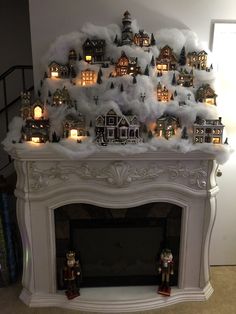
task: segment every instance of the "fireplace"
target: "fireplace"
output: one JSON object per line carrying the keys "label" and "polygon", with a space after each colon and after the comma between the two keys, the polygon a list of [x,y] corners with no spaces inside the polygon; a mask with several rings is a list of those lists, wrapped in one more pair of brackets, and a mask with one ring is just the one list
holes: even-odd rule
{"label": "fireplace", "polygon": [[160,202],[146,204],[130,208],[117,209],[103,208],[88,204],[79,204],[67,205],[59,208],[54,211],[56,247],[57,275],[57,289],[65,289],[63,279],[62,272],[65,261],[66,252],[69,250],[77,251],[82,269],[82,276],[81,287],[108,286],[156,285],[157,285],[160,279],[157,272],[159,259],[160,254],[163,248],[170,248],[174,256],[175,271],[171,282],[173,286],[178,286],[178,267],[180,240],[181,218],[181,207],[173,204]]}
{"label": "fireplace", "polygon": [[[17,215],[23,244],[24,262],[22,282],[23,288],[20,297],[27,305],[35,307],[54,306],[91,312],[112,313],[131,312],[158,308],[185,301],[204,301],[213,293],[209,276],[209,259],[208,254],[211,234],[216,212],[216,196],[218,189],[215,179],[216,164],[212,155],[200,152],[183,153],[169,152],[148,152],[136,155],[122,155],[108,151],[100,152],[79,160],[66,157],[45,149],[24,150],[22,144],[15,144],[9,152],[14,159],[18,179],[15,193],[17,197]],[[117,254],[124,249],[125,245],[132,247],[132,242],[125,242],[126,234],[136,237],[140,234],[149,246],[142,254],[149,254],[150,261],[139,260],[140,248],[136,250],[128,273],[121,272],[121,266],[108,258],[98,265],[91,264],[97,251],[91,252],[92,256],[87,255],[86,248],[99,233],[99,241],[104,241],[106,231],[110,232],[111,240],[107,241],[105,251],[112,246],[113,254]],[[79,251],[84,269],[86,280],[81,290],[81,297],[68,301],[62,289],[59,272],[65,250],[70,245]],[[155,260],[161,248],[167,244],[174,251],[175,265],[175,276],[170,297],[165,297],[157,294],[158,279],[155,275],[154,266]],[[111,273],[105,273],[103,263],[114,264],[117,274],[112,278]],[[79,239],[92,230],[91,238],[82,243]],[[102,270],[102,279],[95,275],[99,265]],[[127,248],[126,253],[125,269],[133,256],[127,256]],[[143,268],[138,272],[135,265],[138,261]],[[58,235],[59,229],[68,230]],[[98,258],[102,260],[102,254]],[[127,280],[123,280],[125,275]]]}

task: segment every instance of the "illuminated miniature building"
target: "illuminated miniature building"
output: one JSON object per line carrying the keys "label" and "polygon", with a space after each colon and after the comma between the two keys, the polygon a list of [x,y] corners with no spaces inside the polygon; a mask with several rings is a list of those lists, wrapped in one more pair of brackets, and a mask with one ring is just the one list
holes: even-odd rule
{"label": "illuminated miniature building", "polygon": [[96,141],[99,145],[116,144],[126,144],[130,143],[135,144],[143,141],[140,135],[140,125],[138,120],[135,115],[119,115],[112,109],[107,112],[107,115],[100,115],[96,118],[95,129]]}
{"label": "illuminated miniature building", "polygon": [[83,46],[83,57],[86,62],[91,63],[95,63],[104,62],[105,48],[106,45],[105,40],[101,39],[94,39],[92,40],[88,38],[84,43]]}
{"label": "illuminated miniature building", "polygon": [[71,100],[68,90],[64,86],[63,89],[57,89],[54,93],[52,99],[52,106],[54,106],[58,107],[63,105],[69,107],[67,108],[71,108],[73,107],[72,98]]}
{"label": "illuminated miniature building", "polygon": [[50,127],[48,119],[45,119],[45,110],[44,105],[40,102],[42,101],[38,100],[32,105],[30,103],[30,94],[28,93],[22,93],[21,96],[22,102],[21,113],[22,117],[25,122],[24,126],[23,126],[21,131],[22,135],[22,140],[25,141],[31,141],[37,143],[44,143],[49,140],[49,127]]}
{"label": "illuminated miniature building", "polygon": [[149,47],[150,45],[150,38],[148,34],[143,32],[145,31],[143,30],[139,30],[139,33],[135,33],[134,38],[133,36],[133,41],[135,45],[142,47]]}
{"label": "illuminated miniature building", "polygon": [[216,95],[214,90],[211,88],[209,84],[203,84],[201,87],[200,86],[196,92],[196,101],[197,101],[212,105],[216,105],[216,99],[217,95]]}
{"label": "illuminated miniature building", "polygon": [[188,66],[190,66],[196,69],[202,70],[206,70],[207,66],[207,53],[203,50],[197,53],[196,51],[187,54],[187,62]]}
{"label": "illuminated miniature building", "polygon": [[193,73],[192,69],[189,73],[186,69],[181,69],[177,78],[177,85],[183,86],[185,87],[189,87],[193,86]]}
{"label": "illuminated miniature building", "polygon": [[122,21],[123,26],[122,31],[121,45],[132,45],[133,41],[133,32],[131,26],[132,22],[130,14],[127,10],[124,14]]}
{"label": "illuminated miniature building", "polygon": [[221,118],[217,119],[206,119],[208,120],[198,118],[194,124],[193,127],[193,143],[205,143],[222,144],[223,138],[223,132],[224,126],[222,123]]}
{"label": "illuminated miniature building", "polygon": [[179,119],[174,116],[166,114],[165,114],[156,120],[156,126],[154,130],[154,135],[158,137],[163,137],[167,139],[167,140],[171,137],[176,134],[177,129],[180,127],[179,120]]}
{"label": "illuminated miniature building", "polygon": [[170,99],[170,94],[168,90],[164,85],[162,86],[160,82],[159,82],[157,86],[157,100],[161,102],[168,102]]}
{"label": "illuminated miniature building", "polygon": [[94,84],[96,81],[96,76],[95,71],[88,69],[81,71],[81,84],[82,86],[86,86]]}
{"label": "illuminated miniature building", "polygon": [[63,65],[58,63],[54,61],[49,64],[49,77],[54,78],[68,78],[69,76],[69,69],[67,65]]}
{"label": "illuminated miniature building", "polygon": [[56,63],[58,62],[52,61],[49,65],[49,77],[52,78],[60,78],[65,79],[71,77],[76,77],[76,68],[77,54],[75,50],[73,49],[72,48],[69,52],[68,57],[68,63],[64,65],[62,64]]}
{"label": "illuminated miniature building", "polygon": [[115,66],[115,75],[118,76],[122,76],[127,74],[135,76],[139,73],[140,73],[140,67],[137,66],[137,58],[128,58],[125,53],[124,51],[123,51]]}
{"label": "illuminated miniature building", "polygon": [[29,118],[32,118],[33,114],[32,111],[31,100],[31,96],[30,92],[24,92],[26,93],[21,92],[21,107],[20,112],[21,110],[21,116],[23,120],[25,120]]}
{"label": "illuminated miniature building", "polygon": [[77,114],[68,114],[65,118],[63,122],[63,137],[66,138],[70,138],[78,140],[82,140],[87,134],[86,129],[86,121],[85,116],[79,113],[75,113]]}
{"label": "illuminated miniature building", "polygon": [[177,65],[177,59],[173,52],[173,51],[174,50],[167,45],[161,49],[159,56],[156,59],[156,67],[158,72],[163,72],[171,70],[175,70]]}

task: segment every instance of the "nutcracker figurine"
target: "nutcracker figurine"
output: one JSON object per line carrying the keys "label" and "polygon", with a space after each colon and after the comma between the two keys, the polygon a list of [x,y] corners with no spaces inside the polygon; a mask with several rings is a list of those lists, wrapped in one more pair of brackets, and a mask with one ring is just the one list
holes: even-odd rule
{"label": "nutcracker figurine", "polygon": [[71,251],[69,251],[66,255],[67,260],[66,265],[64,268],[64,273],[63,271],[64,277],[63,275],[67,290],[65,292],[66,295],[69,300],[74,298],[80,295],[80,291],[79,293],[80,287],[79,281],[81,274],[81,269],[79,261],[75,259],[75,252]]}
{"label": "nutcracker figurine", "polygon": [[169,285],[170,278],[171,277],[169,276],[174,274],[173,269],[173,256],[170,249],[164,249],[161,254],[159,263],[159,267],[158,270],[159,274],[162,274],[161,284],[158,289],[158,293],[165,296],[170,296],[171,289]]}

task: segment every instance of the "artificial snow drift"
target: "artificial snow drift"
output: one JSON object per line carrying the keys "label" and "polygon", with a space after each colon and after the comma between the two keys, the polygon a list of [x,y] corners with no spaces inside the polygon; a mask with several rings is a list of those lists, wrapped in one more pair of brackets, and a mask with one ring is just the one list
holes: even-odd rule
{"label": "artificial snow drift", "polygon": [[[67,63],[69,50],[74,49],[79,56],[83,56],[83,44],[87,38],[94,39],[104,39],[106,43],[106,60],[112,60],[108,67],[104,68],[99,64],[89,64],[83,60],[76,60],[75,67],[78,71],[77,75],[73,80],[65,78],[52,79],[47,77],[42,80],[40,93],[42,102],[46,104],[48,108],[47,113],[50,120],[51,134],[55,131],[62,137],[61,123],[70,110],[59,108],[51,107],[52,95],[56,90],[65,87],[69,92],[71,99],[76,102],[77,110],[86,117],[86,122],[90,135],[87,140],[79,144],[69,139],[62,139],[57,143],[49,143],[38,145],[31,145],[27,142],[19,143],[21,136],[21,131],[24,121],[20,118],[13,119],[6,138],[3,143],[7,151],[14,145],[20,145],[23,150],[41,149],[56,151],[60,154],[73,159],[80,159],[100,151],[115,152],[121,154],[135,154],[150,151],[175,151],[185,153],[198,150],[213,154],[219,163],[224,163],[228,158],[230,150],[229,145],[200,144],[193,144],[191,133],[191,128],[197,117],[201,117],[205,119],[218,119],[216,106],[209,105],[195,101],[196,90],[203,84],[214,86],[215,70],[207,71],[194,69],[194,86],[188,87],[177,85],[173,86],[172,82],[173,74],[178,71],[168,71],[157,77],[156,67],[150,65],[152,57],[157,58],[163,46],[170,45],[178,59],[183,46],[189,52],[202,50],[203,48],[199,42],[196,34],[188,30],[167,29],[154,32],[156,44],[145,49],[134,45],[118,45],[114,43],[115,37],[121,38],[121,28],[114,24],[104,27],[87,23],[80,32],[75,32],[61,36],[52,44],[48,51],[42,59],[42,76],[47,73],[49,64],[54,61],[63,64]],[[113,109],[119,114],[130,112],[136,116],[142,124],[148,125],[166,113],[176,116],[181,121],[181,125],[188,128],[188,139],[181,139],[181,129],[169,140],[159,137],[148,138],[143,135],[144,143],[100,147],[94,142],[95,136],[93,127],[96,117],[101,114],[105,114],[109,109]],[[116,61],[123,52],[130,57],[135,57],[140,68],[140,74],[137,75],[135,84],[131,75],[113,76]],[[79,72],[88,68],[97,73],[101,67],[102,73],[102,82],[87,86],[75,83],[79,80]],[[157,101],[156,87],[159,82],[171,92],[176,94],[174,99],[164,102]],[[136,21],[132,21],[133,32],[138,32],[139,28]],[[209,67],[212,61],[211,54],[207,50]],[[186,65],[177,68],[191,71],[190,67]],[[148,65],[149,71],[148,75],[143,74]],[[119,88],[123,84],[123,91]],[[114,88],[110,89],[113,82]],[[184,106],[179,105],[184,102]]]}

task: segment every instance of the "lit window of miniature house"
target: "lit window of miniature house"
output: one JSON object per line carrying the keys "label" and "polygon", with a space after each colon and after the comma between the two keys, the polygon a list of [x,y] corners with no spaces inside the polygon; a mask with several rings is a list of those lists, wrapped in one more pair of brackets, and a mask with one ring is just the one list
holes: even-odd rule
{"label": "lit window of miniature house", "polygon": [[71,129],[69,133],[69,137],[74,138],[72,139],[77,139],[78,135],[78,130],[76,129]]}
{"label": "lit window of miniature house", "polygon": [[221,118],[217,119],[206,119],[208,120],[198,118],[197,119],[193,126],[193,143],[205,143],[222,144],[223,140],[223,132],[224,126],[222,123]]}
{"label": "lit window of miniature house", "polygon": [[84,86],[93,85],[96,81],[96,76],[95,71],[89,69],[85,69],[87,70],[81,71],[81,85]]}
{"label": "lit window of miniature house", "polygon": [[170,94],[168,90],[165,86],[162,86],[160,82],[159,82],[157,86],[157,100],[161,102],[168,102],[170,99]]}
{"label": "lit window of miniature house", "polygon": [[92,61],[92,56],[90,55],[86,55],[85,57],[85,61],[89,63],[93,62]]}
{"label": "lit window of miniature house", "polygon": [[217,94],[216,96],[215,91],[211,88],[209,84],[203,84],[203,85],[199,87],[196,93],[196,101],[202,102],[206,104],[212,105],[216,105],[216,100]]}
{"label": "lit window of miniature house", "polygon": [[159,137],[163,137],[168,140],[170,138],[174,135],[175,135],[177,130],[180,126],[178,118],[175,117],[175,116],[164,114],[164,115],[157,119],[156,121],[156,125],[154,129],[154,132],[155,136]]}
{"label": "lit window of miniature house", "polygon": [[156,68],[158,72],[168,71],[173,70],[175,70],[177,65],[177,59],[173,52],[173,51],[174,50],[167,45],[166,46],[162,48],[159,55],[156,59]]}
{"label": "lit window of miniature house", "polygon": [[200,51],[198,55],[199,63],[199,67],[201,70],[205,70],[207,66],[207,53],[204,51]]}
{"label": "lit window of miniature house", "polygon": [[35,120],[42,119],[43,117],[43,110],[41,106],[37,105],[36,105],[33,110],[34,113],[33,116]]}
{"label": "lit window of miniature house", "polygon": [[59,76],[59,69],[56,65],[56,67],[51,67],[50,70],[51,78],[58,78]]}

